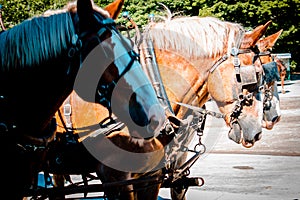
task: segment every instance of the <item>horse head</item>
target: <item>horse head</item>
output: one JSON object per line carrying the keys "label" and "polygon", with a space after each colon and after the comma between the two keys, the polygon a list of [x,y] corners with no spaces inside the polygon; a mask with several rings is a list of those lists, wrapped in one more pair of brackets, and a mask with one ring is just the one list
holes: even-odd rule
{"label": "horse head", "polygon": [[[257,56],[258,50],[255,46],[258,41],[265,32],[270,23],[270,21],[264,25],[259,26],[252,31],[245,33],[240,44],[239,48],[233,48],[230,56],[226,60],[219,64],[217,68],[209,75],[208,82],[208,89],[211,96],[216,102],[221,112],[226,115],[225,119],[226,123],[230,128],[228,135],[230,139],[231,139],[237,143],[241,143],[245,147],[252,147],[256,141],[260,140],[262,131],[263,109],[263,102],[262,93],[259,89],[262,84],[262,66]],[[221,80],[221,87],[219,81],[217,85],[216,80]]]}
{"label": "horse head", "polygon": [[[167,21],[167,23],[152,23],[149,29],[149,34],[154,44],[157,61],[160,66],[163,82],[166,83],[168,96],[174,101],[196,105],[201,107],[208,99],[209,95],[215,100],[221,112],[225,115],[226,122],[231,128],[229,133],[229,137],[238,143],[242,143],[245,147],[250,147],[261,138],[263,109],[262,92],[258,90],[262,83],[262,65],[257,57],[258,51],[256,44],[266,31],[271,22],[271,20],[264,25],[259,26],[250,32],[245,32],[244,28],[238,24],[234,23],[224,22],[215,18],[208,17],[204,18],[194,17],[187,18],[183,17],[179,17]],[[174,111],[182,116],[186,113],[186,109],[181,106],[175,105]],[[187,61],[182,65],[179,59]],[[178,85],[182,87],[178,90]]]}
{"label": "horse head", "polygon": [[263,90],[264,96],[264,109],[263,124],[263,128],[271,130],[277,122],[279,122],[281,117],[280,104],[279,96],[277,88],[277,81],[280,77],[279,74],[278,65],[275,59],[272,59],[271,50],[275,44],[275,43],[283,31],[281,30],[271,35],[261,39],[258,41],[257,45],[261,53],[260,58],[264,71],[264,82],[265,82]]}
{"label": "horse head", "polygon": [[109,119],[114,114],[131,129],[136,131],[144,137],[151,137],[159,132],[165,121],[165,114],[164,110],[160,105],[154,90],[149,80],[143,71],[139,62],[137,53],[135,53],[128,39],[120,34],[116,28],[114,20],[102,14],[108,12],[110,16],[117,16],[119,9],[116,15],[110,5],[106,7],[107,11],[101,9],[97,7],[89,0],[78,0],[76,9],[73,9],[73,17],[77,31],[78,38],[76,43],[80,43],[80,52],[82,63],[75,80],[74,89],[80,97],[86,101],[99,103],[106,107],[109,111]]}

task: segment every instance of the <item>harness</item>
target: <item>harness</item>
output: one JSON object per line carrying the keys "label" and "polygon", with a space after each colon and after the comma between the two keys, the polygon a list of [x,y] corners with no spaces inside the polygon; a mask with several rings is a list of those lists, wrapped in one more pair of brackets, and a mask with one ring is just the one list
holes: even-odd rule
{"label": "harness", "polygon": [[[137,44],[136,48],[139,50],[140,60],[143,69],[153,86],[160,103],[164,108],[167,114],[168,118],[164,128],[161,133],[163,135],[173,135],[172,141],[165,148],[165,164],[164,173],[166,177],[163,182],[163,186],[176,187],[182,187],[186,189],[190,186],[201,186],[204,184],[204,180],[200,177],[196,178],[187,178],[190,172],[189,171],[192,165],[198,160],[201,155],[205,153],[206,149],[205,145],[202,143],[201,139],[203,135],[205,124],[206,116],[211,115],[216,117],[223,118],[222,114],[206,110],[205,106],[202,108],[193,106],[183,103],[170,101],[167,95],[159,70],[152,41],[148,35],[148,30],[146,29],[141,35],[138,28],[128,14],[122,16],[128,19],[132,24],[136,31],[136,37]],[[178,119],[175,115],[170,103],[174,103],[192,110],[192,114],[183,119]],[[177,162],[179,154],[193,151],[194,155],[183,164],[179,166],[175,166]],[[195,144],[194,149],[189,149],[185,144],[186,142],[193,138],[195,132],[198,138],[198,143]]]}
{"label": "harness", "polygon": [[[252,101],[253,95],[256,92],[262,92],[264,95],[264,109],[269,106],[273,96],[271,89],[268,85],[274,78],[278,73],[276,73],[277,69],[275,62],[271,62],[264,65],[259,57],[264,56],[270,55],[270,51],[260,52],[257,46],[255,46],[248,49],[239,49],[235,47],[232,48],[230,55],[233,56],[233,64],[235,69],[237,84],[238,82],[239,94],[237,100],[236,98],[236,103],[230,115],[230,122],[231,128],[236,124],[238,124],[238,118],[242,112],[244,106],[250,105]],[[240,61],[238,57],[239,54],[245,54],[247,53],[254,53],[252,61],[252,65],[245,66],[241,66]],[[209,73],[213,73],[215,69],[217,69],[219,65],[228,59],[230,57],[226,54],[217,60],[211,69]],[[258,79],[254,64],[257,58],[261,64],[263,68],[262,74],[260,79]],[[255,89],[246,94],[243,94],[243,88],[249,88],[255,84],[259,84],[253,88]]]}
{"label": "harness", "polygon": [[[165,133],[168,134],[175,134],[174,144],[167,155],[166,169],[169,170],[167,174],[169,178],[163,183],[166,184],[173,183],[188,175],[189,175],[189,169],[204,152],[206,149],[205,145],[201,142],[201,137],[203,133],[206,115],[210,115],[219,118],[225,118],[225,115],[215,112],[209,111],[204,108],[201,108],[178,102],[170,102],[168,99],[159,75],[152,44],[152,43],[149,39],[143,49],[143,54],[144,58],[140,61],[145,61],[146,71],[151,80],[161,102],[167,111],[172,115],[173,112],[169,103],[175,103],[181,106],[184,106],[194,111],[193,115],[184,120],[180,121],[180,131],[175,131],[170,124],[166,124]],[[113,122],[110,99],[111,93],[119,79],[129,71],[134,61],[139,56],[133,51],[129,51],[131,60],[122,73],[114,80],[111,83],[100,85],[97,91],[99,98],[99,102],[107,108],[109,112],[108,119]],[[237,55],[243,53],[247,53],[254,52],[254,50],[237,50],[233,49],[232,55],[234,56],[234,64],[236,71],[236,77],[240,79],[241,91],[243,87],[257,83],[255,68],[253,66],[248,68],[242,69],[239,62]],[[64,116],[66,120],[65,124],[61,113],[59,113],[61,119],[67,132],[72,132],[74,129],[71,118],[72,112],[71,103],[71,99],[67,98],[64,105]],[[177,152],[181,151],[185,152],[190,151],[195,153],[195,155],[185,163],[177,169],[172,169],[170,165],[174,162],[175,158],[172,152]],[[253,92],[247,95],[243,95],[241,92],[237,101],[237,103],[231,115],[233,121],[238,118],[244,105],[251,100],[253,96]],[[72,58],[80,53],[82,46],[81,39],[88,36],[89,32],[84,32],[78,38],[77,34],[72,41],[72,46],[69,51],[69,57]],[[182,145],[182,141],[188,138],[195,130],[198,137],[198,141],[193,150],[191,150]],[[99,29],[97,38],[100,40],[101,35],[106,31],[114,29],[112,21],[108,20],[109,21],[102,21],[104,26]],[[228,59],[228,55],[223,55],[215,64],[211,73],[223,62]],[[253,74],[250,79],[246,79],[245,73]],[[73,68],[70,63],[70,74],[74,74]],[[260,56],[254,56],[253,63]],[[203,181],[197,185],[199,186],[203,184]],[[107,132],[106,128],[104,133],[109,133]],[[110,131],[115,129],[109,129]]]}

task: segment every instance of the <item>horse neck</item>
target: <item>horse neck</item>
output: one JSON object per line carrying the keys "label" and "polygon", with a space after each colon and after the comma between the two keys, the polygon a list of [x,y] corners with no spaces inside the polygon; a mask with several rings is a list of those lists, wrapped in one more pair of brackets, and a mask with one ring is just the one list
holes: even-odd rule
{"label": "horse neck", "polygon": [[[201,62],[204,65],[200,65],[200,59],[187,60],[187,59],[179,54],[166,50],[155,49],[156,57],[163,83],[165,88],[172,107],[177,117],[182,118],[185,116],[188,110],[178,105],[174,102],[179,102],[201,107],[207,101],[209,96],[206,85],[206,81],[208,76],[209,67],[213,65],[213,59],[202,59]],[[198,63],[198,66],[194,65]]]}
{"label": "horse neck", "polygon": [[[226,23],[213,18],[188,17],[176,19],[163,23],[156,23],[150,24],[149,34],[154,44],[158,64],[164,80],[163,81],[167,91],[169,99],[172,100],[197,106],[202,106],[208,99],[208,93],[205,82],[208,78],[209,72],[217,60],[227,53],[231,46],[238,46],[242,37],[242,27],[236,24]],[[172,104],[174,111],[181,116],[184,112],[180,115],[179,106]]]}

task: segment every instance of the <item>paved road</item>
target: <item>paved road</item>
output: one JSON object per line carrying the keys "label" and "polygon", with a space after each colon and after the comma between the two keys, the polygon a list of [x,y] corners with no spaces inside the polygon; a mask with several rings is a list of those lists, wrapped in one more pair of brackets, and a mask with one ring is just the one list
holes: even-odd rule
{"label": "paved road", "polygon": [[[286,81],[285,94],[280,93],[281,106],[282,112],[282,120],[271,130],[264,130],[262,139],[254,145],[251,149],[247,149],[229,140],[227,136],[228,129],[222,120],[209,118],[207,123],[204,142],[208,148],[207,153],[204,154],[191,169],[191,176],[199,176],[205,179],[205,184],[199,188],[191,187],[187,193],[187,200],[194,200],[202,199],[207,200],[238,200],[242,199],[249,200],[296,200],[300,199],[300,102],[300,80],[295,80],[291,81]],[[162,189],[160,193],[160,197],[170,199],[169,194],[167,189]],[[209,102],[207,109],[217,111],[217,108],[213,102]],[[281,91],[280,84],[277,88]]]}

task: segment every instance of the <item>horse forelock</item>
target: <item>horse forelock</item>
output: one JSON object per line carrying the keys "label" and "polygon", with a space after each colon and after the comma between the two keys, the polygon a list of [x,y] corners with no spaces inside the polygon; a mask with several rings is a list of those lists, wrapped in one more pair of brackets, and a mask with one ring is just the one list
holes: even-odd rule
{"label": "horse forelock", "polygon": [[60,14],[55,14],[47,17],[41,16],[28,19],[1,34],[0,41],[1,46],[0,51],[1,62],[0,71],[6,71],[16,69],[22,69],[26,67],[38,66],[43,62],[56,57],[60,55],[63,51],[67,49],[75,32],[74,26],[71,17],[69,13],[62,13]]}
{"label": "horse forelock", "polygon": [[149,30],[149,34],[154,43],[154,47],[161,49],[171,49],[177,52],[185,52],[186,56],[194,58],[216,57],[223,54],[229,54],[232,47],[239,47],[244,29],[240,24],[223,21],[213,17],[178,17],[168,21],[151,24]]}

